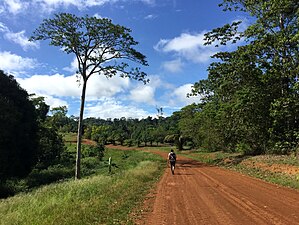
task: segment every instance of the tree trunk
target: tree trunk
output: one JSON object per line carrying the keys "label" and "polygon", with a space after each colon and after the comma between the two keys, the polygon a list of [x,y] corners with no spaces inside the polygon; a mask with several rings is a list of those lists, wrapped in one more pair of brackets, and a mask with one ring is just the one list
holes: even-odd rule
{"label": "tree trunk", "polygon": [[77,142],[77,147],[76,162],[75,179],[80,179],[81,165],[81,150],[82,134],[82,130],[83,126],[82,122],[83,120],[84,108],[85,100],[86,88],[87,80],[84,80],[83,78],[83,83],[81,99],[80,114],[78,124]]}

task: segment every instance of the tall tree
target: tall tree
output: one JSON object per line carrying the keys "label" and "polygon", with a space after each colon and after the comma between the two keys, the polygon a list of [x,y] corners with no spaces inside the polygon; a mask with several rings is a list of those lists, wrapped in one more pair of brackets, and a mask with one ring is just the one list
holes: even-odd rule
{"label": "tall tree", "polygon": [[52,115],[50,118],[51,120],[51,122],[56,129],[60,129],[64,126],[66,126],[69,121],[69,119],[67,117],[67,107],[65,106],[58,106],[60,107],[55,107],[50,110],[50,111]]}
{"label": "tall tree", "polygon": [[243,0],[224,0],[222,4],[225,10],[238,10],[246,12],[254,18],[253,23],[242,32],[238,32],[238,27],[241,22],[235,22],[213,30],[205,35],[207,44],[217,43],[216,45],[236,42],[242,38],[247,44],[240,47],[235,51],[230,53],[223,52],[215,55],[220,61],[211,65],[209,69],[209,79],[194,84],[194,92],[207,95],[206,99],[218,105],[218,113],[222,115],[221,120],[224,128],[230,136],[225,138],[236,144],[242,139],[258,151],[267,142],[272,142],[272,146],[285,148],[286,145],[289,152],[297,145],[299,126],[298,114],[299,110],[298,94],[299,46],[298,26],[299,12],[299,2],[291,0],[265,0],[261,1]]}
{"label": "tall tree", "polygon": [[72,14],[65,13],[55,14],[54,19],[45,19],[41,25],[34,31],[33,35],[30,39],[31,41],[38,40],[50,40],[50,45],[62,47],[65,52],[75,54],[78,65],[78,73],[83,80],[82,88],[80,112],[78,124],[77,149],[76,166],[75,178],[80,179],[80,173],[81,148],[82,130],[82,126],[86,89],[88,79],[94,74],[104,75],[108,78],[118,75],[121,77],[126,77],[147,83],[146,74],[141,71],[139,67],[130,67],[129,62],[137,63],[146,66],[147,64],[146,57],[133,48],[137,43],[130,34],[131,30],[122,26],[113,24],[110,19],[85,16],[86,17],[78,17]]}
{"label": "tall tree", "polygon": [[[61,154],[65,149],[65,148],[62,136],[58,132],[58,128],[57,123],[58,119],[53,118],[55,114],[51,117],[47,116],[50,107],[45,102],[43,97],[36,97],[34,94],[30,96],[31,101],[35,107],[36,112],[37,116],[38,126],[38,148],[37,161],[36,168],[45,168],[58,162],[60,158]],[[57,107],[53,112],[66,112],[66,108],[62,107]],[[65,116],[66,113],[62,115]]]}
{"label": "tall tree", "polygon": [[31,168],[35,165],[37,158],[37,130],[38,132],[37,115],[27,92],[19,86],[13,76],[8,76],[2,71],[0,71],[0,144],[0,180],[4,180],[11,177],[19,177],[26,176],[31,170]]}

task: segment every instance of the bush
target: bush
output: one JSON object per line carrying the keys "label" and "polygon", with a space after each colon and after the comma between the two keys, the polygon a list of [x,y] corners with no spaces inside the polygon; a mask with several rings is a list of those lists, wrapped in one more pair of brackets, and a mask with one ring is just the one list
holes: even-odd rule
{"label": "bush", "polygon": [[133,139],[127,139],[124,141],[124,145],[130,147],[132,146],[134,142]]}
{"label": "bush", "polygon": [[[85,157],[87,158],[82,158],[81,164],[81,168],[82,176],[89,176],[93,174],[99,173],[104,167],[106,167],[108,168],[108,164],[109,163],[100,161],[97,157]],[[108,169],[106,170],[108,171]]]}
{"label": "bush", "polygon": [[104,156],[105,146],[103,144],[99,144],[99,143],[95,146],[82,146],[82,156],[85,157],[96,157],[100,159],[101,161]]}
{"label": "bush", "polygon": [[60,165],[55,165],[43,170],[38,170],[36,169],[31,172],[27,178],[27,183],[29,188],[36,187],[42,185],[48,184],[67,178],[73,177],[74,175],[74,169],[64,167]]}
{"label": "bush", "polygon": [[1,183],[0,186],[0,199],[2,198],[6,198],[15,195],[18,191],[19,190],[24,191],[24,187],[23,189],[19,187],[18,182],[17,180],[9,179],[11,180],[6,180],[6,181]]}
{"label": "bush", "polygon": [[241,142],[242,143],[238,143],[236,146],[236,151],[243,154],[244,155],[251,155],[255,152],[254,151],[248,144]]}
{"label": "bush", "polygon": [[185,145],[187,149],[191,149],[194,148],[194,142],[192,141],[187,141]]}

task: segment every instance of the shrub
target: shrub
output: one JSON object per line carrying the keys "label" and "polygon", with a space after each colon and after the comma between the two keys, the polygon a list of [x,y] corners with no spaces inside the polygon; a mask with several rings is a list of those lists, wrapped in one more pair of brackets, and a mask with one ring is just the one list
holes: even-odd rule
{"label": "shrub", "polygon": [[242,143],[238,143],[236,146],[236,151],[242,153],[244,155],[251,155],[255,152],[254,151],[248,144],[241,142]]}
{"label": "shrub", "polygon": [[49,184],[63,179],[72,177],[74,174],[74,169],[64,167],[60,165],[53,165],[55,166],[51,166],[46,169],[42,170],[38,170],[36,169],[32,171],[29,175],[27,179],[27,183],[29,187],[30,188],[40,186],[40,185]]}
{"label": "shrub", "polygon": [[124,141],[124,145],[130,147],[132,146],[134,142],[133,139],[127,139]]}

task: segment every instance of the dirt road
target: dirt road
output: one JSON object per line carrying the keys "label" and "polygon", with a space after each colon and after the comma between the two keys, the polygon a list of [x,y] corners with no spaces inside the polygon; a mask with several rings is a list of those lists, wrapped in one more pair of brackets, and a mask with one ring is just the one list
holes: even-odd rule
{"label": "dirt road", "polygon": [[[165,172],[154,193],[151,199],[145,202],[145,207],[150,207],[150,212],[143,214],[141,221],[136,221],[137,224],[168,225],[194,225],[198,224],[205,225],[223,224],[228,225],[245,225],[249,224],[268,225],[272,224],[279,225],[292,225],[299,224],[299,191],[294,190],[274,185],[234,172],[216,167],[211,167],[183,157],[179,157],[175,171],[175,175],[171,175],[169,167]],[[161,155],[166,158],[166,153],[158,153]]]}

